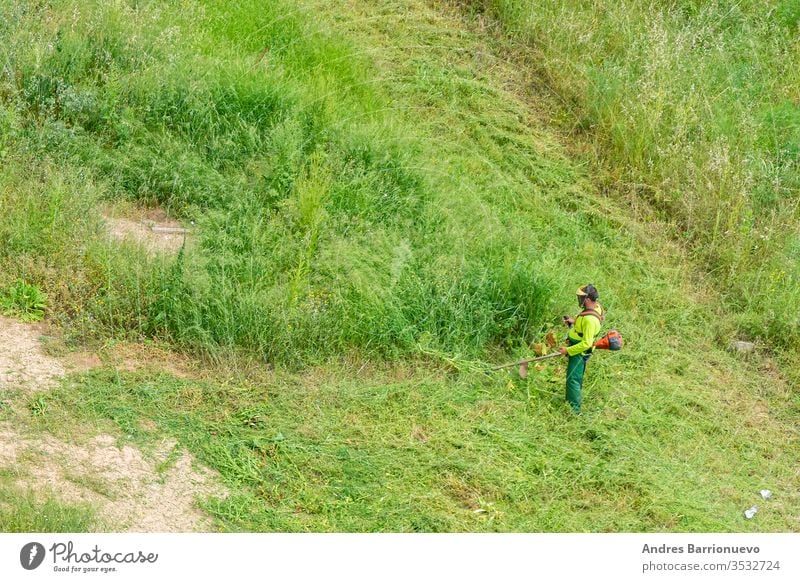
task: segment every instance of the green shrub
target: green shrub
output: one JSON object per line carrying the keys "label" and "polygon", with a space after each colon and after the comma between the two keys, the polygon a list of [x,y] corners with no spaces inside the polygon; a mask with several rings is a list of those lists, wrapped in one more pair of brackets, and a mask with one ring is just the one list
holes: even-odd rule
{"label": "green shrub", "polygon": [[18,317],[24,321],[40,321],[44,316],[47,305],[47,297],[38,287],[28,284],[23,281],[18,281],[13,285],[0,293],[0,306],[3,310],[4,315],[8,315]]}

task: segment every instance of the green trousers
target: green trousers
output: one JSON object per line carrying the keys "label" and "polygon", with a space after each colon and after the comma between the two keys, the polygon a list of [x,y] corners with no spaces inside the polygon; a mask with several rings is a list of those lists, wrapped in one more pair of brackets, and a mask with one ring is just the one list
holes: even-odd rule
{"label": "green trousers", "polygon": [[579,354],[568,358],[568,363],[566,375],[566,399],[572,407],[574,412],[580,413],[582,398],[582,386],[586,365],[591,355]]}

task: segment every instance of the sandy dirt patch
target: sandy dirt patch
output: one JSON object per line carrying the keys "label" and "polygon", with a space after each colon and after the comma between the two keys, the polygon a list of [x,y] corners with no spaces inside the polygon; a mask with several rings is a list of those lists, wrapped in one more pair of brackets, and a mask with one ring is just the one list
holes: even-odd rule
{"label": "sandy dirt patch", "polygon": [[139,244],[151,252],[160,253],[177,253],[185,243],[189,242],[191,235],[190,231],[177,221],[170,218],[160,209],[138,210],[131,216],[123,216],[108,212],[104,214],[104,219],[107,225],[109,233],[114,239]]}
{"label": "sandy dirt patch", "polygon": [[64,375],[65,371],[64,366],[56,359],[44,354],[39,338],[42,334],[42,326],[38,324],[24,324],[8,318],[0,316],[0,389],[19,388],[30,390],[37,390],[46,389],[55,384],[58,378]]}
{"label": "sandy dirt patch", "polygon": [[118,447],[113,436],[100,434],[81,446],[64,442],[48,435],[42,435],[35,438],[23,438],[8,424],[0,425],[0,467],[16,467],[20,475],[17,485],[22,488],[49,489],[68,503],[87,503],[97,509],[99,518],[111,531],[142,532],[171,532],[208,531],[210,524],[208,518],[196,505],[196,500],[211,497],[225,497],[227,493],[210,470],[194,467],[190,455],[176,447],[175,441],[165,439],[152,455],[145,455],[137,448],[127,445]]}
{"label": "sandy dirt patch", "polygon": [[[100,434],[81,445],[65,442],[47,434],[28,435],[12,423],[0,423],[0,469],[12,470],[18,476],[17,485],[22,489],[49,490],[67,502],[86,502],[96,509],[100,519],[110,531],[160,532],[209,531],[209,519],[197,506],[196,500],[227,495],[216,474],[205,468],[195,467],[190,455],[176,446],[175,441],[165,440],[151,455],[129,445],[118,446],[113,436]],[[48,390],[65,374],[65,367],[70,370],[85,370],[103,362],[95,354],[84,354],[62,361],[44,354],[39,338],[43,331],[43,325],[22,323],[0,316],[0,389]],[[134,351],[137,356],[152,357],[152,353]]]}

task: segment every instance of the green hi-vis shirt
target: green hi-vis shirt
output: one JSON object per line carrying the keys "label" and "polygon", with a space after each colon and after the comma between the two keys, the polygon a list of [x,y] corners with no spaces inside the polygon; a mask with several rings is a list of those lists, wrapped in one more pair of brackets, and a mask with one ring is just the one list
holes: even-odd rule
{"label": "green hi-vis shirt", "polygon": [[[569,331],[568,338],[578,342],[567,348],[567,354],[572,357],[588,350],[593,350],[593,345],[596,337],[601,327],[601,322],[595,315],[579,315],[576,319],[573,328]],[[604,309],[598,304],[594,310],[602,316],[604,315]]]}

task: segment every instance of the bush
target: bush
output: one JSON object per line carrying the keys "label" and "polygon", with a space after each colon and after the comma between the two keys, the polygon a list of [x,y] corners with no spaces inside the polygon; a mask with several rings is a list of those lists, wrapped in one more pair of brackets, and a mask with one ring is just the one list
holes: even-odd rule
{"label": "bush", "polygon": [[18,317],[24,321],[40,321],[44,316],[47,305],[47,297],[38,287],[26,283],[22,281],[17,281],[14,285],[0,293],[0,306],[3,310],[3,314]]}

